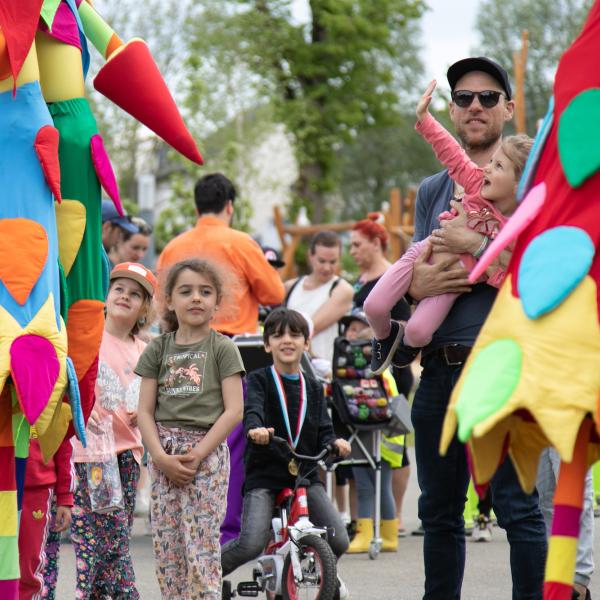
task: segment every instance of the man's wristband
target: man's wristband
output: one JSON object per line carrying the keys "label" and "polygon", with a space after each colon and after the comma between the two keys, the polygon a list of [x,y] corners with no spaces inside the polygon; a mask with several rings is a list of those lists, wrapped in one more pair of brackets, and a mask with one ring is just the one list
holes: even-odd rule
{"label": "man's wristband", "polygon": [[489,238],[485,235],[479,247],[473,254],[474,258],[480,258],[485,251],[489,243]]}

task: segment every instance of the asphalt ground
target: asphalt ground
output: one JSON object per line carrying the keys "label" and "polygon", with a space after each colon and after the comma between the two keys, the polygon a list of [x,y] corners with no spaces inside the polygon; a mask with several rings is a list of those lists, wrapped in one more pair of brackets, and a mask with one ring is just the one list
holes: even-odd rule
{"label": "asphalt ground", "polygon": [[[346,555],[339,561],[339,571],[351,593],[352,600],[420,600],[423,590],[422,537],[410,536],[399,539],[398,552],[381,554],[373,561],[365,555]],[[509,548],[504,531],[494,526],[492,541],[487,543],[467,542],[467,560],[462,596],[462,600],[511,600],[511,579],[509,565]],[[136,519],[131,545],[138,590],[142,599],[152,600],[160,598],[154,571],[151,537],[144,534],[143,520]],[[75,596],[75,559],[71,544],[62,544],[57,595],[58,600],[72,600]],[[413,466],[403,512],[407,529],[411,531],[418,527],[417,509],[418,489],[415,470]],[[234,583],[251,579],[252,562],[234,572],[230,578]],[[600,576],[594,576],[590,590],[593,598],[600,598]],[[600,556],[600,542],[597,535],[594,545],[596,556]]]}

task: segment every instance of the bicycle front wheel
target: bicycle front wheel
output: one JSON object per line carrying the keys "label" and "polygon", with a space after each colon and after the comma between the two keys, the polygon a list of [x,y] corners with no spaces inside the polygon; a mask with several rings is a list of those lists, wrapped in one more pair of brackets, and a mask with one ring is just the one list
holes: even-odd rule
{"label": "bicycle front wheel", "polygon": [[307,535],[298,542],[299,548],[302,573],[302,581],[295,580],[290,554],[286,558],[284,563],[282,587],[283,600],[333,600],[337,589],[337,578],[336,559],[328,543],[321,537],[314,535]]}

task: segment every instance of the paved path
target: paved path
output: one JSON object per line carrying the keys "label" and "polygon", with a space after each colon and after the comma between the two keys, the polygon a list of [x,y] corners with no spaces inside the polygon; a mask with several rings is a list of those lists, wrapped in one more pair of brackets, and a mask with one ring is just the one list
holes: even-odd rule
{"label": "paved path", "polygon": [[[400,540],[398,553],[394,554],[382,554],[373,562],[365,555],[345,555],[339,563],[340,573],[352,594],[352,600],[421,600],[423,586],[422,537],[408,537]],[[462,600],[511,600],[511,581],[509,567],[509,547],[502,529],[494,528],[493,539],[490,543],[467,543],[467,563]],[[138,519],[135,525],[132,549],[138,589],[143,600],[159,600],[160,596],[155,579],[151,542],[151,538],[144,535],[142,522]],[[65,544],[62,551],[57,598],[61,600],[70,600],[74,598],[75,565],[72,546]],[[418,493],[415,473],[413,469],[405,506],[406,523],[411,531],[418,525],[416,508]],[[251,564],[238,570],[231,579],[235,582],[251,578]],[[600,576],[596,576],[591,588],[592,596],[600,598]],[[596,536],[596,556],[600,556],[600,536]]]}

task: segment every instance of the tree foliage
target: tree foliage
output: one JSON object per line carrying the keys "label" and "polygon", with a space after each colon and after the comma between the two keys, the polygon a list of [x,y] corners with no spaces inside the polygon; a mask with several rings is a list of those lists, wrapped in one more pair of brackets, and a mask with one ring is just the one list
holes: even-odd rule
{"label": "tree foliage", "polygon": [[[235,66],[254,90],[273,105],[275,120],[284,124],[293,137],[299,165],[299,177],[295,191],[312,211],[314,221],[320,221],[325,215],[327,194],[336,189],[340,173],[339,151],[343,143],[349,142],[365,130],[393,122],[399,104],[398,93],[412,84],[412,75],[421,68],[417,57],[416,24],[424,9],[423,0],[307,0],[308,22],[300,22],[292,16],[292,0],[234,0],[226,1],[202,0],[196,3],[190,24],[197,31],[192,36],[192,53],[200,70],[207,46],[211,44],[211,61],[217,57],[221,64]],[[238,87],[223,92],[247,95],[250,90]]]}
{"label": "tree foliage", "polygon": [[527,125],[528,132],[534,135],[537,120],[545,115],[552,90],[553,77],[560,57],[580,31],[593,0],[482,0],[476,19],[476,27],[483,43],[475,52],[494,58],[504,66],[512,77],[513,71],[513,52],[521,48],[521,32],[526,28],[529,33],[529,42],[525,86]]}

